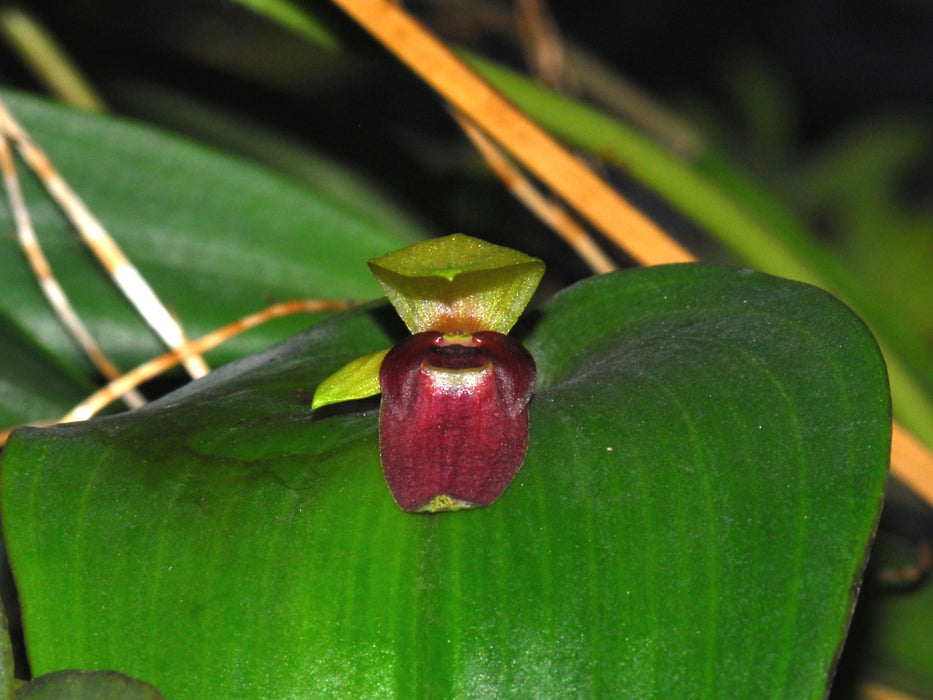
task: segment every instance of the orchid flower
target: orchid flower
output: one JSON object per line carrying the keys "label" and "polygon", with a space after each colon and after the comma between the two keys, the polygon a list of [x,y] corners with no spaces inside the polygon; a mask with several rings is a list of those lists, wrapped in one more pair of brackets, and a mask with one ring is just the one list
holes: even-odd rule
{"label": "orchid flower", "polygon": [[544,263],[519,252],[458,233],[447,237],[424,241],[368,262],[370,268],[412,335],[393,347],[356,359],[323,381],[316,390],[312,405],[314,409],[328,404],[382,394],[379,429],[381,465],[390,491],[402,510],[435,512],[488,505],[497,499],[513,479],[524,461],[528,438],[528,407],[537,374],[530,352],[507,334],[530,300],[544,273]]}

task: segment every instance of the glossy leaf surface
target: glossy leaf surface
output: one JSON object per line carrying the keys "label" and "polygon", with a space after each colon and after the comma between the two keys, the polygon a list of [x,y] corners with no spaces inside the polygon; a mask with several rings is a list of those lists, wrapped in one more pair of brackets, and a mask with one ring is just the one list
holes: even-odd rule
{"label": "glossy leaf surface", "polygon": [[168,697],[822,697],[853,604],[853,590],[879,510],[887,463],[890,413],[883,363],[862,324],[836,300],[814,288],[746,271],[698,266],[675,266],[615,274],[582,283],[557,296],[513,332],[532,351],[539,369],[527,459],[518,477],[492,507],[435,516],[404,514],[390,497],[378,465],[376,400],[330,407],[311,415],[304,393],[347,361],[398,341],[389,307],[362,309],[336,318],[266,351],[228,366],[138,412],[81,424],[15,433],[2,460],[2,519],[21,598],[33,672],[40,674],[63,668],[113,668],[156,685]]}

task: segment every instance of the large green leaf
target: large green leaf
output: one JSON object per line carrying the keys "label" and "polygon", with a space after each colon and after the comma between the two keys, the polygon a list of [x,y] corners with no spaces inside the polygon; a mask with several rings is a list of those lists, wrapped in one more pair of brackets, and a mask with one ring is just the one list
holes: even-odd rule
{"label": "large green leaf", "polygon": [[409,515],[396,508],[378,469],[376,400],[309,411],[307,391],[348,360],[384,346],[405,331],[384,304],[339,316],[266,351],[228,366],[139,411],[74,425],[15,432],[3,458],[2,518],[12,567],[18,584],[30,661],[37,675],[63,668],[113,668],[154,684],[168,697],[822,697],[845,631],[862,565],[880,506],[889,448],[890,410],[883,362],[862,323],[832,297],[812,287],[744,270],[685,265],[624,272],[585,281],[557,296],[516,328],[540,365],[527,462],[493,507],[438,516]]}
{"label": "large green leaf", "polygon": [[[89,115],[4,90],[4,101],[138,267],[172,311],[181,319],[194,338],[276,301],[298,297],[370,299],[380,295],[380,289],[359,260],[384,254],[423,237],[422,231],[390,230],[366,212],[381,201],[373,191],[358,187],[358,210],[258,167],[155,130],[118,119]],[[28,206],[53,268],[82,317],[114,359],[127,369],[165,350],[80,245],[61,213],[21,166]],[[0,309],[34,337],[46,352],[79,373],[87,370],[84,360],[49,309],[12,235],[0,236]],[[309,325],[308,316],[280,320],[228,345],[214,354],[216,363],[260,349]],[[0,228],[13,231],[8,206],[0,201]],[[334,177],[349,178],[335,166]]]}

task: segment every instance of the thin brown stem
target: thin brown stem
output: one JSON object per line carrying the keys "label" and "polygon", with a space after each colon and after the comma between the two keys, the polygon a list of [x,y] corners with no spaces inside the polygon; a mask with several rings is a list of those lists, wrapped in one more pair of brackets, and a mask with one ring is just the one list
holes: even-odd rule
{"label": "thin brown stem", "polygon": [[88,419],[131,389],[181,363],[189,356],[206,352],[241,333],[275,318],[302,312],[306,313],[347,309],[352,303],[343,301],[313,300],[294,300],[279,303],[229,324],[179,348],[147,362],[128,372],[99,390],[83,401],[62,418],[59,422],[74,422]]}

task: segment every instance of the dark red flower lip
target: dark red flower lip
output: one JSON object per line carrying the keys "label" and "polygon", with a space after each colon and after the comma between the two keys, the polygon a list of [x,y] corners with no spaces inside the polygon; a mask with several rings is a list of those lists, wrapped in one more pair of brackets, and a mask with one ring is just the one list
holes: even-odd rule
{"label": "dark red flower lip", "polygon": [[524,346],[506,335],[491,331],[462,335],[432,331],[415,334],[394,347],[384,358],[380,371],[380,386],[383,394],[380,416],[380,449],[385,479],[398,505],[405,510],[433,512],[488,505],[495,501],[510,483],[523,463],[528,442],[528,407],[536,375],[534,361]]}

